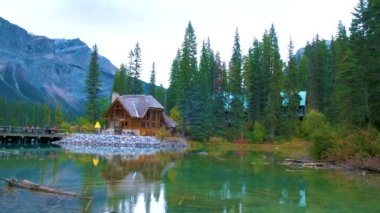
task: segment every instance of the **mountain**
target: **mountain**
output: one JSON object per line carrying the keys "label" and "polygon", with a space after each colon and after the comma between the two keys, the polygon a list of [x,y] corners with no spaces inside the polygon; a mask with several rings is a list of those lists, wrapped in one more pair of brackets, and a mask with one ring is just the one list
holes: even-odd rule
{"label": "mountain", "polygon": [[[0,96],[9,100],[21,100],[33,103],[37,102],[42,103],[47,101],[51,105],[58,103],[68,111],[76,113],[83,113],[85,109],[85,98],[84,87],[91,55],[91,49],[83,42],[79,39],[51,39],[44,36],[36,36],[0,17]],[[109,97],[116,67],[105,57],[99,55],[100,77],[102,82],[101,95]]]}

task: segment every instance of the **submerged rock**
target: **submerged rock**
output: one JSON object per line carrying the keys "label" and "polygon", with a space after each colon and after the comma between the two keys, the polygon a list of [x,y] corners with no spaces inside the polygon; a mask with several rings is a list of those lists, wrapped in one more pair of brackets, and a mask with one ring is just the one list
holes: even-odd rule
{"label": "submerged rock", "polygon": [[188,146],[182,139],[178,139],[178,141],[171,141],[159,140],[153,137],[147,136],[119,135],[91,134],[76,134],[64,138],[54,143],[61,145],[63,149],[76,153],[83,153],[101,155],[127,155],[154,154],[160,152],[184,151]]}

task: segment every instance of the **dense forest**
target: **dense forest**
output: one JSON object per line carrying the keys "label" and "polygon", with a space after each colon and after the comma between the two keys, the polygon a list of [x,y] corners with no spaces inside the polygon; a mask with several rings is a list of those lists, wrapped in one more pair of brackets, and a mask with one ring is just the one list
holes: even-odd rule
{"label": "dense forest", "polygon": [[380,107],[379,40],[380,31],[379,24],[379,1],[370,1],[360,0],[353,14],[354,16],[348,33],[343,23],[339,23],[336,34],[329,40],[322,39],[317,35],[306,46],[302,54],[294,55],[293,42],[289,41],[289,55],[285,62],[280,59],[277,34],[273,24],[264,34],[261,39],[254,39],[248,53],[243,54],[240,47],[238,30],[236,30],[232,51],[232,56],[228,64],[220,60],[219,53],[212,50],[210,40],[203,41],[199,65],[197,55],[197,43],[194,29],[191,23],[187,27],[183,43],[172,63],[170,85],[167,96],[167,110],[178,109],[183,119],[183,127],[186,133],[197,139],[205,139],[212,135],[218,135],[236,138],[244,136],[244,133],[255,127],[265,129],[265,139],[272,139],[276,136],[286,136],[294,133],[298,118],[297,114],[299,102],[298,91],[307,91],[307,109],[319,111],[324,114],[331,123],[342,126],[353,127],[380,127],[380,114],[376,112]]}
{"label": "dense forest", "polygon": [[[337,23],[337,31],[330,39],[324,40],[317,35],[301,50],[295,55],[293,41],[289,40],[288,57],[284,60],[280,57],[277,33],[273,24],[260,38],[254,38],[247,53],[242,53],[238,29],[236,30],[232,45],[232,55],[229,62],[222,61],[219,52],[212,49],[212,43],[210,39],[202,42],[200,56],[198,57],[198,45],[194,28],[191,22],[187,25],[183,42],[172,62],[169,87],[166,91],[161,84],[158,88],[155,81],[156,69],[153,61],[149,86],[146,92],[152,95],[164,105],[167,111],[178,124],[178,130],[188,137],[200,141],[206,141],[213,135],[233,141],[242,139],[257,143],[281,138],[304,137],[313,141],[324,141],[316,144],[315,157],[320,158],[328,157],[327,151],[339,146],[330,141],[344,141],[348,138],[366,138],[379,144],[380,112],[380,2],[376,0],[360,0],[354,9],[351,26],[347,27],[342,23]],[[138,42],[129,54],[128,63],[122,64],[116,72],[112,90],[121,94],[141,94],[145,91],[139,78],[142,71],[140,46]],[[46,125],[47,108],[40,105],[28,106],[24,103],[8,103],[1,99],[0,123]],[[101,84],[98,79],[97,50],[95,46],[85,87],[88,99],[87,120],[93,122],[99,118],[109,102],[97,96]],[[300,91],[306,91],[306,119],[302,120],[299,115]],[[380,152],[378,145],[373,153],[367,150],[362,152],[372,156]]]}
{"label": "dense forest", "polygon": [[45,127],[60,126],[64,121],[64,117],[71,119],[73,115],[67,114],[63,115],[60,105],[56,105],[54,109],[46,103],[44,104],[32,104],[28,102],[13,101],[9,101],[4,99],[0,97],[0,124],[10,126],[26,126]]}

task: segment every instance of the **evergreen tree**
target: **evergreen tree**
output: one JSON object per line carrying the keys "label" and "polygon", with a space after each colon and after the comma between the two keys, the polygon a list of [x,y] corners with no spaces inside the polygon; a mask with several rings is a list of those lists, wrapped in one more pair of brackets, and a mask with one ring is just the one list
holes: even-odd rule
{"label": "evergreen tree", "polygon": [[177,85],[178,91],[177,98],[178,96],[179,108],[182,116],[184,120],[184,128],[186,132],[187,125],[191,123],[193,118],[192,114],[196,100],[197,96],[195,96],[196,92],[193,90],[197,90],[194,78],[197,72],[197,47],[196,38],[192,24],[189,21],[185,34],[184,41],[182,45],[180,61],[179,66],[179,81]]}
{"label": "evergreen tree", "polygon": [[307,105],[308,110],[313,109],[325,113],[326,104],[326,100],[329,100],[329,97],[332,93],[331,89],[327,90],[327,86],[331,86],[326,83],[326,82],[331,80],[326,79],[329,75],[330,79],[334,74],[329,74],[329,50],[326,44],[326,40],[320,40],[318,34],[311,44],[308,44],[305,49],[305,57],[307,57],[308,80],[307,97]]}
{"label": "evergreen tree", "polygon": [[175,105],[179,106],[179,98],[180,88],[182,88],[178,85],[181,83],[180,78],[180,68],[181,54],[180,50],[178,50],[175,58],[172,63],[171,71],[170,76],[170,85],[167,92],[166,107],[166,109],[170,111]]}
{"label": "evergreen tree", "polygon": [[299,88],[298,83],[298,74],[297,65],[294,56],[294,47],[293,42],[291,39],[288,48],[288,64],[286,69],[285,70],[284,87],[285,97],[284,97],[287,102],[286,106],[287,112],[286,111],[287,116],[291,119],[296,119],[300,100],[300,98],[298,94],[299,90],[297,89]]}
{"label": "evergreen tree", "polygon": [[129,52],[129,69],[131,77],[131,94],[141,94],[143,93],[143,89],[142,82],[140,79],[142,68],[141,53],[141,49],[138,42],[137,41],[135,48]]}
{"label": "evergreen tree", "polygon": [[162,84],[163,83],[161,83],[156,93],[156,98],[162,105],[166,105],[165,94],[165,89]]}
{"label": "evergreen tree", "polygon": [[223,136],[225,132],[226,123],[225,112],[226,103],[225,90],[227,84],[227,80],[225,64],[221,61],[220,54],[218,51],[215,56],[215,66],[213,82],[214,84],[214,91],[213,98],[214,100],[212,106],[212,120],[213,124],[214,134],[218,136]]}
{"label": "evergreen tree", "polygon": [[288,48],[288,63],[284,73],[284,86],[283,116],[281,124],[281,135],[291,136],[295,131],[296,123],[298,119],[298,111],[300,100],[298,93],[299,92],[298,79],[297,65],[294,56],[294,45],[291,39]]}
{"label": "evergreen tree", "polygon": [[367,43],[369,53],[368,76],[369,77],[368,86],[370,92],[369,95],[370,120],[370,124],[380,129],[380,113],[377,112],[380,108],[380,77],[379,73],[380,67],[380,9],[380,1],[376,0],[368,0],[368,9],[364,16],[367,18],[368,32],[368,38]]}
{"label": "evergreen tree", "polygon": [[334,63],[336,71],[336,82],[335,97],[338,104],[337,109],[338,120],[343,124],[348,125],[359,125],[364,123],[365,119],[365,102],[363,98],[364,90],[364,85],[362,85],[362,78],[361,73],[356,71],[355,60],[351,51],[349,40],[344,26],[340,21],[338,28],[338,32],[336,40],[334,42],[334,48],[335,54],[334,59]]}
{"label": "evergreen tree", "polygon": [[155,65],[154,61],[152,65],[152,69],[151,73],[149,86],[148,91],[148,93],[154,97],[156,97],[156,92],[155,77],[156,73],[155,75]]}
{"label": "evergreen tree", "polygon": [[116,92],[120,95],[124,95],[128,94],[128,88],[129,90],[127,83],[127,70],[124,64],[121,64],[120,68],[116,71],[114,79],[112,88],[112,92]]}
{"label": "evergreen tree", "polygon": [[230,63],[229,75],[230,79],[230,91],[232,98],[230,105],[231,107],[231,127],[232,133],[234,137],[239,136],[242,132],[242,128],[244,116],[243,111],[243,105],[242,82],[242,55],[240,47],[240,40],[237,28],[236,30],[234,40],[233,52],[232,57]]}
{"label": "evergreen tree", "polygon": [[91,56],[91,60],[90,62],[89,69],[86,81],[85,82],[85,91],[87,95],[87,117],[90,122],[93,123],[99,118],[99,96],[101,84],[100,79],[100,75],[98,61],[98,50],[96,45],[94,45]]}
{"label": "evergreen tree", "polygon": [[306,57],[301,57],[299,60],[298,65],[297,71],[298,70],[297,80],[298,84],[298,90],[301,91],[305,91],[307,90],[308,80],[308,58]]}
{"label": "evergreen tree", "polygon": [[50,126],[51,122],[51,113],[50,108],[47,102],[45,102],[44,107],[43,122],[44,126]]}
{"label": "evergreen tree", "polygon": [[263,47],[261,43],[256,39],[254,39],[253,46],[249,49],[248,54],[248,58],[245,65],[246,69],[245,71],[246,73],[245,75],[247,79],[246,81],[248,104],[249,108],[248,109],[248,121],[252,124],[256,121],[262,121],[263,111],[266,101],[265,103],[267,97],[265,97],[264,90],[267,86],[264,78],[263,77],[263,67],[262,63],[263,53]]}
{"label": "evergreen tree", "polygon": [[369,91],[369,81],[371,80],[371,76],[368,68],[370,56],[369,53],[370,53],[369,49],[373,45],[368,43],[369,25],[368,4],[368,0],[359,0],[359,4],[355,7],[353,15],[354,17],[351,23],[350,32],[350,42],[353,59],[355,60],[355,66],[356,72],[360,73],[360,80],[362,81],[363,89],[363,95],[362,93],[364,112],[365,114],[363,115],[364,123],[365,124],[371,123],[372,118],[369,103],[370,102],[369,97],[371,91]]}
{"label": "evergreen tree", "polygon": [[210,44],[209,39],[207,43],[203,42],[201,53],[201,57],[199,71],[195,76],[195,83],[193,87],[193,93],[191,99],[193,106],[191,110],[192,122],[188,125],[191,131],[191,135],[196,139],[200,140],[204,140],[208,138],[213,131],[212,128],[211,112],[212,108],[211,90],[214,89],[210,87],[213,75],[214,69],[214,64],[213,53]]}
{"label": "evergreen tree", "polygon": [[59,104],[57,104],[55,108],[55,125],[60,126],[64,123],[64,116],[63,116],[61,108]]}
{"label": "evergreen tree", "polygon": [[282,90],[282,63],[279,52],[277,36],[275,30],[274,25],[272,25],[269,34],[271,44],[270,47],[270,62],[269,71],[271,74],[270,82],[269,86],[270,90],[269,97],[269,101],[266,107],[265,112],[265,117],[266,129],[268,132],[268,137],[273,138],[277,130],[282,102],[281,92]]}

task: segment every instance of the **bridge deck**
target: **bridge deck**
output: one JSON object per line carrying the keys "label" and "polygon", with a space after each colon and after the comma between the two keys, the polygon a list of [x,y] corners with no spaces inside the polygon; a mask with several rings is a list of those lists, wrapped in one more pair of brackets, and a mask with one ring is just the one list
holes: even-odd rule
{"label": "bridge deck", "polygon": [[4,126],[0,126],[0,137],[5,138],[33,138],[40,139],[38,138],[53,139],[60,139],[65,135],[58,130],[60,129],[54,128],[44,128],[24,127],[18,127]]}

